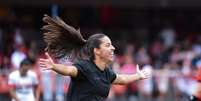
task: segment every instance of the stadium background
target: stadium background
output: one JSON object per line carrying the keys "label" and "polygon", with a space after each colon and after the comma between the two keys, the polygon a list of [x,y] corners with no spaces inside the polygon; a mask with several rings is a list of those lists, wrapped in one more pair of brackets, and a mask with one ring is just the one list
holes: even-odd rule
{"label": "stadium background", "polygon": [[[113,66],[114,71],[120,73],[135,73],[135,66],[137,63],[142,66],[149,65],[153,66],[154,73],[153,77],[148,80],[135,82],[131,84],[123,86],[116,85],[111,88],[111,92],[108,101],[187,101],[189,95],[193,94],[196,83],[195,77],[198,69],[201,68],[201,1],[197,0],[113,0],[109,1],[105,0],[72,0],[34,0],[30,1],[24,0],[1,0],[0,3],[0,81],[0,101],[5,98],[9,101],[9,95],[8,93],[9,87],[7,83],[8,76],[10,72],[18,68],[17,65],[23,57],[30,57],[36,65],[32,68],[38,75],[41,87],[41,101],[64,101],[70,81],[68,77],[63,77],[52,72],[41,71],[37,64],[38,57],[43,57],[44,53],[45,44],[42,39],[42,33],[40,29],[43,25],[42,18],[45,13],[52,16],[59,15],[64,21],[78,29],[80,27],[81,32],[85,38],[95,33],[103,33],[110,36],[116,48],[116,54]],[[68,61],[63,60],[58,61],[68,65]]]}

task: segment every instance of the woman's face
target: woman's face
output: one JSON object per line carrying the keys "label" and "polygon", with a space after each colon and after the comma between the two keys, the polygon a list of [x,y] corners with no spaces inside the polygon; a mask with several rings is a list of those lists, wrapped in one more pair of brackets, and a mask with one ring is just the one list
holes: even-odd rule
{"label": "woman's face", "polygon": [[112,62],[113,61],[114,51],[115,49],[111,42],[111,40],[106,36],[100,39],[101,41],[100,47],[99,48],[95,48],[95,55],[96,55],[102,60],[108,63]]}

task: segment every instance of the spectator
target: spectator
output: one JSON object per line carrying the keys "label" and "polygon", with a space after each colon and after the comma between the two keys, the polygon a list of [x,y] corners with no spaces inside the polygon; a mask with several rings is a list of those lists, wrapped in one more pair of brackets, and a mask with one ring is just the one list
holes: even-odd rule
{"label": "spectator", "polygon": [[11,62],[14,68],[18,69],[20,66],[21,61],[27,57],[24,50],[25,48],[22,46],[21,46],[18,48],[12,53],[11,58]]}
{"label": "spectator", "polygon": [[175,31],[172,27],[168,25],[168,27],[165,27],[165,28],[161,30],[160,35],[160,36],[163,41],[166,48],[168,48],[174,45],[176,36],[176,32]]}

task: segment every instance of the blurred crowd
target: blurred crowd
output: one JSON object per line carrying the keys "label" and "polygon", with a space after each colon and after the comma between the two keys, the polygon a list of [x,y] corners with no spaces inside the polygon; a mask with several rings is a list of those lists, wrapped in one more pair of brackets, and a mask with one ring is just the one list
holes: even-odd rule
{"label": "blurred crowd", "polygon": [[[106,32],[105,34],[112,37],[114,44],[116,48],[116,54],[112,66],[113,70],[117,73],[131,74],[136,72],[136,64],[139,64],[141,68],[153,69],[153,75],[151,79],[134,82],[130,84],[126,85],[113,85],[107,100],[110,101],[187,101],[188,97],[194,92],[196,85],[197,81],[195,79],[198,69],[201,68],[201,33],[191,33],[184,36],[174,29],[173,26],[167,25],[158,29],[156,36],[154,33],[150,34],[149,30],[146,28],[136,28],[136,32],[125,31],[118,35],[124,37],[120,40],[114,33],[116,32]],[[27,58],[31,60],[33,64],[32,70],[36,73],[38,78],[41,91],[41,101],[65,101],[65,96],[68,91],[69,82],[71,78],[62,76],[53,72],[41,70],[37,63],[38,59],[45,56],[44,54],[45,50],[45,44],[39,40],[33,40],[32,36],[27,35],[28,33],[24,34],[24,29],[19,27],[13,27],[12,29],[8,29],[5,27],[0,29],[0,99],[6,99],[2,101],[10,101],[9,88],[8,81],[8,77],[11,72],[19,68],[20,63],[23,59]],[[60,63],[67,65],[72,63],[65,58],[54,60]],[[149,36],[154,36],[153,40],[149,40]],[[36,35],[34,36],[32,31],[33,36],[42,38],[42,35],[38,36]]]}

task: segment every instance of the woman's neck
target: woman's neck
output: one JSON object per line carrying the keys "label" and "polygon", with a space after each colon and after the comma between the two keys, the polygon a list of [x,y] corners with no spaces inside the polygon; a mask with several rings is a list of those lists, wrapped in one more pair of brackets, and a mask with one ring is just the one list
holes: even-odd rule
{"label": "woman's neck", "polygon": [[103,61],[102,61],[99,59],[95,59],[94,62],[100,70],[105,71],[103,70],[107,67],[107,63]]}

